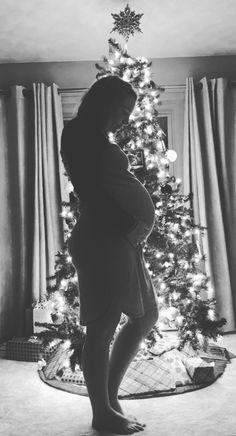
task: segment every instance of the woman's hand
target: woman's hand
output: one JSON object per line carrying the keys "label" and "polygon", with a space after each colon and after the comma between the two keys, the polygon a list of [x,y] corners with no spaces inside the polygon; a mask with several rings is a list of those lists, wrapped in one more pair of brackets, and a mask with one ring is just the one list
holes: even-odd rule
{"label": "woman's hand", "polygon": [[135,247],[139,244],[144,244],[146,241],[152,230],[152,228],[145,223],[143,221],[139,220],[138,221],[136,217],[136,221],[134,225],[130,231],[125,233],[124,235],[127,240]]}

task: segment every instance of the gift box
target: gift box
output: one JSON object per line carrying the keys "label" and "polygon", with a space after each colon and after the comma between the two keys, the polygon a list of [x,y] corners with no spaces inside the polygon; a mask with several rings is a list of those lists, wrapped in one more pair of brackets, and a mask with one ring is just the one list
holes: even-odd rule
{"label": "gift box", "polygon": [[190,376],[195,384],[204,384],[213,382],[215,380],[214,367],[215,366],[214,362],[207,363],[199,357],[192,357],[185,359],[184,362],[186,368]]}
{"label": "gift box", "polygon": [[169,363],[169,368],[173,377],[174,377],[176,387],[179,386],[189,385],[192,384],[192,380],[188,373],[188,372],[185,366],[182,361],[182,355],[180,351],[176,349],[172,349],[172,350],[165,352],[160,358],[164,360]]}
{"label": "gift box", "polygon": [[10,360],[26,361],[31,362],[36,362],[42,358],[46,360],[48,359],[55,347],[48,348],[44,348],[43,344],[38,338],[32,337],[28,338],[22,337],[15,337],[6,342],[6,358]]}

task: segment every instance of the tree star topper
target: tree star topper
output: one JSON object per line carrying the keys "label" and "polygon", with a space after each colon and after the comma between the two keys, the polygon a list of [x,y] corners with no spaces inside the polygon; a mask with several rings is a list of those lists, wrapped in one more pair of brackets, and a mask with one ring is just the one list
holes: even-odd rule
{"label": "tree star topper", "polygon": [[111,14],[114,19],[114,26],[111,32],[110,33],[117,31],[120,35],[121,34],[125,39],[127,43],[130,36],[130,35],[134,35],[134,31],[142,32],[140,28],[140,21],[141,17],[145,14],[136,14],[135,11],[131,11],[129,5],[127,4],[123,12],[121,10],[119,14],[115,14],[111,13]]}

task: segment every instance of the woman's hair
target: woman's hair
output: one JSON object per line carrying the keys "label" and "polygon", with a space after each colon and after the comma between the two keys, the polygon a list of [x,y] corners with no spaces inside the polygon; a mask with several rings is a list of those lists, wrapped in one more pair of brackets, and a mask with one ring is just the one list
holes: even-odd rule
{"label": "woman's hair", "polygon": [[99,137],[98,128],[109,113],[110,108],[112,104],[121,102],[126,96],[131,95],[136,101],[137,95],[132,86],[117,76],[106,76],[95,82],[84,96],[78,110],[77,116],[64,127],[61,140],[61,156],[67,172],[80,198],[91,198],[94,188],[97,184],[99,167],[99,161],[103,148],[108,145],[101,134]]}
{"label": "woman's hair", "polygon": [[101,121],[103,121],[109,113],[110,107],[113,103],[119,103],[125,96],[129,95],[133,96],[136,101],[137,95],[131,84],[123,80],[117,76],[109,75],[111,76],[106,76],[94,82],[90,88],[83,97],[80,106],[79,106],[76,118],[81,120],[81,121],[90,123],[91,122],[99,125]]}

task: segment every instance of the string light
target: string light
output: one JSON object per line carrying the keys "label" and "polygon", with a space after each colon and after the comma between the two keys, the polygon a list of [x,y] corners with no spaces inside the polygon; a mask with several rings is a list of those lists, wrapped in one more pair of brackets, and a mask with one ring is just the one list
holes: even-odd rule
{"label": "string light", "polygon": [[215,313],[213,309],[209,309],[208,312],[208,318],[211,320],[215,320]]}

